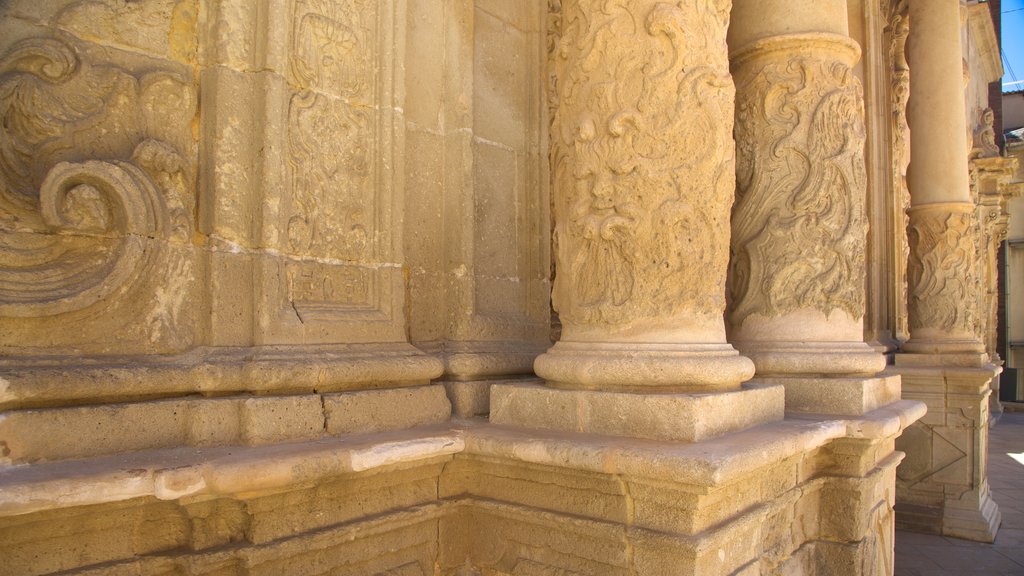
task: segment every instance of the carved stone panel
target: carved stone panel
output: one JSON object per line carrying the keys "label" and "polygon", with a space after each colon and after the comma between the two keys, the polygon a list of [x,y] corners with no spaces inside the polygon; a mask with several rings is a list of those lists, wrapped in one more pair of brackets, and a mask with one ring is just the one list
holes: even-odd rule
{"label": "carved stone panel", "polygon": [[287,62],[285,87],[267,109],[272,123],[281,127],[283,134],[268,133],[267,146],[276,149],[268,169],[282,175],[281,188],[267,186],[263,203],[261,229],[257,237],[264,251],[257,260],[259,337],[265,343],[389,341],[404,338],[401,319],[402,273],[394,251],[399,234],[393,223],[393,213],[401,204],[397,192],[401,190],[394,151],[399,120],[394,85],[395,14],[392,3],[369,0],[294,0],[287,3],[289,34],[285,58],[280,47],[269,47],[268,61]]}
{"label": "carved stone panel", "polygon": [[107,50],[68,34],[48,32],[12,17],[5,25],[17,31],[0,42],[0,113],[5,121],[0,137],[0,346],[24,352],[39,346],[89,352],[168,352],[187,348],[195,338],[193,298],[196,278],[193,238],[197,147],[193,135],[198,96],[188,69],[169,61]]}
{"label": "carved stone panel", "polygon": [[890,85],[890,184],[889,198],[893,215],[891,237],[894,271],[893,308],[895,337],[904,342],[909,338],[906,271],[909,249],[906,231],[909,223],[907,212],[910,206],[910,197],[906,179],[910,158],[910,137],[907,119],[907,107],[910,91],[910,72],[906,57],[905,45],[910,31],[906,0],[889,0],[885,8],[887,17],[886,38],[887,42]]}
{"label": "carved stone panel", "polygon": [[935,204],[911,209],[909,234],[910,254],[908,269],[910,328],[912,333],[922,332],[918,338],[932,333],[965,336],[974,336],[977,317],[975,296],[976,254],[973,206],[969,204]]}

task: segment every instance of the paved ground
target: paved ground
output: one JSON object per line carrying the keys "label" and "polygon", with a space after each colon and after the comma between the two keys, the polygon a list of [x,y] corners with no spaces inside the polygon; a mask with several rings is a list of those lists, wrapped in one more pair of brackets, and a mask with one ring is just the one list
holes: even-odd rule
{"label": "paved ground", "polygon": [[[1002,524],[994,544],[983,544],[956,539],[902,532],[896,532],[895,549],[895,576],[902,576],[1024,576],[1024,413],[1012,413],[1006,412],[990,432],[989,476],[994,498],[1002,514]],[[1007,454],[1018,454],[1019,462]]]}

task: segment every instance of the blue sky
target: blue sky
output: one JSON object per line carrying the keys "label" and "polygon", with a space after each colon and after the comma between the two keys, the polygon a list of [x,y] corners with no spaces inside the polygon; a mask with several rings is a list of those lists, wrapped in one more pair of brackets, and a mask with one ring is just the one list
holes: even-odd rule
{"label": "blue sky", "polygon": [[1001,8],[1002,14],[1002,41],[1004,74],[1003,81],[1003,91],[1010,91],[1024,90],[1024,0],[1002,0]]}

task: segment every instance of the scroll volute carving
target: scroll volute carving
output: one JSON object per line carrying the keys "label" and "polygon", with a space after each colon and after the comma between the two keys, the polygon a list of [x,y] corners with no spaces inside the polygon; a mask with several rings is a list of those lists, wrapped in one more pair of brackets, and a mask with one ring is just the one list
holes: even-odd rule
{"label": "scroll volute carving", "polygon": [[173,132],[176,114],[185,116],[176,123],[188,127],[197,104],[191,83],[171,72],[152,72],[139,78],[114,65],[88,65],[69,42],[53,38],[34,38],[15,45],[0,58],[0,110],[5,122],[0,138],[0,317],[45,317],[81,310],[116,297],[134,284],[150,277],[166,257],[166,245],[191,243],[192,229],[190,190],[195,170],[173,144],[153,137]]}
{"label": "scroll volute carving", "polygon": [[972,136],[973,146],[971,153],[971,158],[1000,156],[1000,151],[996,142],[994,121],[995,123],[995,115],[992,108],[986,108],[979,112],[978,119],[977,128]]}
{"label": "scroll volute carving", "polygon": [[730,2],[706,0],[660,3],[647,1],[563,0],[550,3],[561,34],[552,45],[553,95],[552,160],[555,195],[555,246],[558,269],[552,296],[564,325],[608,325],[624,327],[659,318],[670,318],[694,311],[719,318],[724,307],[724,270],[727,260],[728,212],[734,185],[734,160],[731,123],[734,89],[728,70],[725,40]]}
{"label": "scroll volute carving", "polygon": [[823,34],[778,37],[761,41],[734,56],[733,66],[738,88],[736,137],[737,143],[737,200],[733,210],[731,277],[732,310],[729,319],[737,328],[752,314],[774,317],[804,309],[813,309],[828,315],[839,309],[853,318],[863,317],[866,228],[863,205],[866,183],[864,156],[865,127],[861,86],[851,69],[859,57],[859,48],[847,39]]}

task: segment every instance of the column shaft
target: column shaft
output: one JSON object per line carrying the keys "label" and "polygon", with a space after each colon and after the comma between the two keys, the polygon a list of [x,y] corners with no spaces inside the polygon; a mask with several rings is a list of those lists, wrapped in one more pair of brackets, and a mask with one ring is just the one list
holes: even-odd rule
{"label": "column shaft", "polygon": [[973,236],[974,204],[970,198],[961,35],[961,7],[957,0],[918,1],[910,2],[909,10],[911,26],[906,48],[912,79],[907,114],[911,137],[911,161],[908,173],[911,201],[908,235],[910,250],[908,265],[908,312],[911,337],[902,349],[907,352],[942,353],[974,353],[984,351],[974,332],[976,317],[973,294],[976,272]]}
{"label": "column shaft", "polygon": [[912,160],[907,173],[912,193],[912,203],[915,207],[938,202],[970,202],[968,177],[965,106],[959,0],[910,1],[909,10],[911,26],[906,46],[907,58],[912,74],[912,85],[907,112],[911,133]]}

